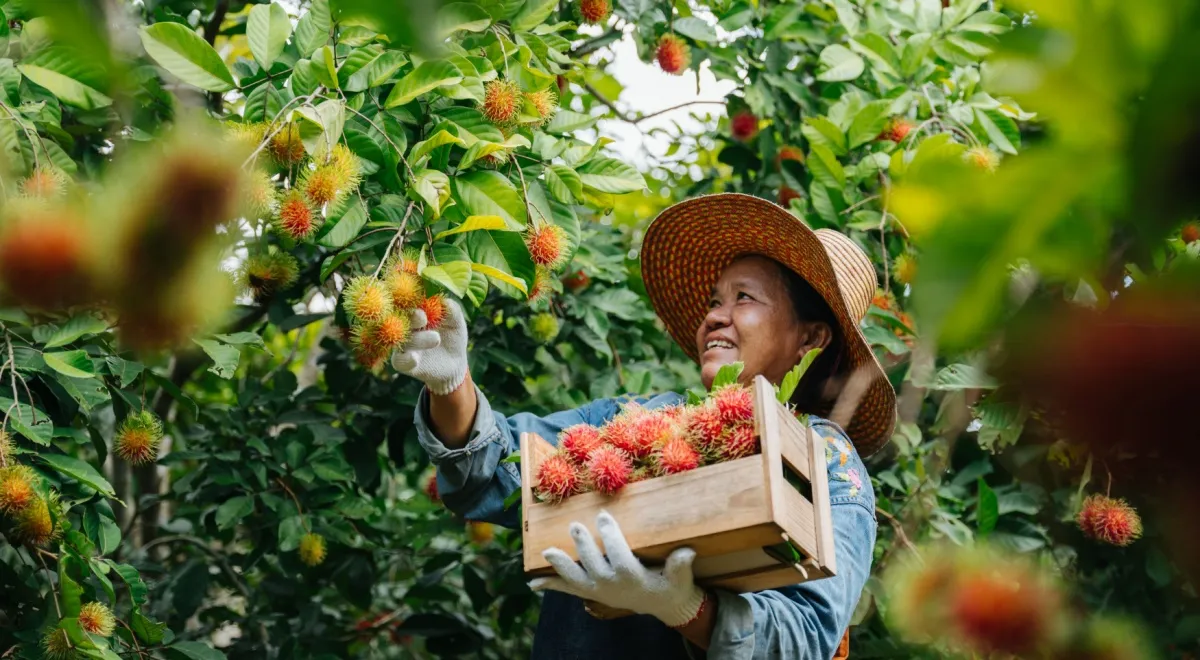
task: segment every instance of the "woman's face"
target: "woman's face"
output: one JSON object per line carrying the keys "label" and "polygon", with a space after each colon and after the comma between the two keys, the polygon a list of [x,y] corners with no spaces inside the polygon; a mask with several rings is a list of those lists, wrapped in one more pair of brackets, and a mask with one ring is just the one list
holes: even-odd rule
{"label": "woman's face", "polygon": [[798,317],[786,286],[781,266],[767,257],[747,256],[738,259],[725,269],[713,289],[707,315],[698,328],[696,338],[703,385],[709,389],[721,366],[741,361],[744,366],[740,381],[747,384],[755,376],[761,374],[776,385],[809,349],[827,346],[832,336],[831,330],[826,323],[801,321]]}

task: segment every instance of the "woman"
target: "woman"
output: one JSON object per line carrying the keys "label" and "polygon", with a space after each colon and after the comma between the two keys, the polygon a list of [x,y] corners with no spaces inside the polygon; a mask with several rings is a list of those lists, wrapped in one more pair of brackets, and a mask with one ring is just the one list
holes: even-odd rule
{"label": "woman", "polygon": [[[595,523],[608,556],[602,556],[583,520],[570,525],[580,564],[553,547],[544,553],[560,577],[536,579],[530,586],[546,592],[534,646],[535,658],[689,658],[706,652],[709,658],[827,659],[835,655],[869,574],[875,536],[874,493],[859,454],[868,455],[888,441],[895,418],[895,394],[858,328],[876,288],[876,274],[866,255],[844,235],[828,230],[813,231],[780,207],[749,195],[723,194],[690,199],[666,210],[650,225],[642,249],[643,277],[652,303],[676,342],[700,364],[703,385],[708,389],[721,365],[743,362],[742,382],[761,374],[775,384],[812,348],[824,349],[792,400],[826,442],[838,575],[792,587],[741,595],[703,590],[692,581],[692,550],[676,549],[662,569],[647,569],[631,554],[615,520],[603,513]],[[467,336],[461,310],[453,305],[450,319],[436,331],[418,331],[407,350],[392,357],[395,368],[426,383],[416,414],[419,437],[438,469],[438,490],[446,505],[466,517],[518,527],[519,512],[502,504],[520,486],[517,465],[501,461],[518,447],[519,433],[529,431],[554,440],[561,429],[580,423],[599,425],[619,412],[618,400],[602,400],[542,418],[524,412],[508,417],[492,410],[482,392],[472,383],[467,366]],[[819,416],[831,414],[840,382],[860,400],[845,416],[846,430]],[[590,614],[586,600],[643,614],[604,621]],[[683,403],[679,394],[664,394],[640,401],[649,409]]]}

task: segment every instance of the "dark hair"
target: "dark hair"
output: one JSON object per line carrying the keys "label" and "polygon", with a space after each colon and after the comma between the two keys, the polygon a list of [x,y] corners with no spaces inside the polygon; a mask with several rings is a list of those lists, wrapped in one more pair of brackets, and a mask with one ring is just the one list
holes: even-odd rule
{"label": "dark hair", "polygon": [[791,398],[791,402],[802,412],[826,412],[830,405],[827,384],[844,366],[842,356],[845,346],[843,333],[837,318],[826,301],[810,284],[794,271],[783,264],[779,264],[783,276],[785,288],[788,292],[798,319],[807,322],[823,322],[829,326],[832,334],[831,340],[805,375]]}

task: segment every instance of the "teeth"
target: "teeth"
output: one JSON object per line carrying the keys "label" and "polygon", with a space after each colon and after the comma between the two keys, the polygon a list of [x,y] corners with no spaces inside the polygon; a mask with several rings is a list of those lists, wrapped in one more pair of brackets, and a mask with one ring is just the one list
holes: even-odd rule
{"label": "teeth", "polygon": [[706,346],[707,349],[716,348],[721,348],[730,349],[735,348],[731,343],[721,340],[714,340],[707,343]]}

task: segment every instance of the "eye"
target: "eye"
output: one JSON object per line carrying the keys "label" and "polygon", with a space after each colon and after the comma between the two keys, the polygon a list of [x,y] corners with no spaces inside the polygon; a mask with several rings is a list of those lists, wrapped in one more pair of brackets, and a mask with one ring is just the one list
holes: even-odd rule
{"label": "eye", "polygon": [[711,298],[708,307],[710,310],[720,305],[720,302],[715,298]]}
{"label": "eye", "polygon": [[737,300],[754,300],[754,298],[747,293],[743,291],[737,293]]}

